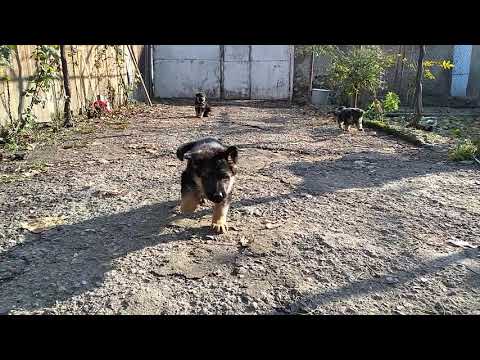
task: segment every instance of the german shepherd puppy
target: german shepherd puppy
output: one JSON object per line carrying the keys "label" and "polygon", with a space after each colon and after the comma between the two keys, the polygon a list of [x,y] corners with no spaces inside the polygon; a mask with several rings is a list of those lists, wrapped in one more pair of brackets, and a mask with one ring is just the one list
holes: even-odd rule
{"label": "german shepherd puppy", "polygon": [[207,103],[207,99],[205,93],[201,92],[200,92],[195,95],[195,110],[197,118],[208,117],[211,111],[211,106]]}
{"label": "german shepherd puppy", "polygon": [[205,198],[214,203],[212,223],[212,227],[216,232],[223,233],[228,231],[227,220],[227,214],[231,201],[231,196],[237,171],[238,149],[234,146],[226,147],[220,143],[217,139],[211,138],[200,139],[200,140],[184,144],[177,149],[177,156],[180,161],[187,160],[187,165],[181,176],[181,209],[182,213],[193,213]]}
{"label": "german shepherd puppy", "polygon": [[357,108],[341,106],[335,110],[327,113],[328,114],[332,114],[336,117],[339,128],[348,133],[350,125],[355,125],[359,131],[363,131],[363,120],[364,110]]}

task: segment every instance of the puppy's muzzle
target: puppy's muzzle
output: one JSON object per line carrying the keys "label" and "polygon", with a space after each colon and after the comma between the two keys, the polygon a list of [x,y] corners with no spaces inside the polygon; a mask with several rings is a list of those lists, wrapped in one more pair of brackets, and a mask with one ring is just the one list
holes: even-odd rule
{"label": "puppy's muzzle", "polygon": [[214,194],[213,194],[211,198],[214,203],[218,203],[222,202],[225,198],[226,194],[223,192],[221,191]]}

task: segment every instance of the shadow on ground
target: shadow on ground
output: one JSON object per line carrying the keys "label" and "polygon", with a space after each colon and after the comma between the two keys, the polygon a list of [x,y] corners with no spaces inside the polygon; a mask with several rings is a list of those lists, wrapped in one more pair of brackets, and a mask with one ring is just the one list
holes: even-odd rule
{"label": "shadow on ground", "polygon": [[[178,216],[171,212],[178,202],[168,201],[121,213],[98,217],[75,224],[63,226],[38,235],[30,234],[24,243],[17,245],[0,255],[0,312],[11,310],[33,310],[54,305],[56,301],[61,301],[101,286],[107,272],[113,268],[113,261],[135,251],[154,245],[191,238],[194,234],[203,236],[211,231],[207,228],[182,230],[181,232],[165,231]],[[347,155],[338,160],[312,163],[300,162],[290,165],[286,168],[297,176],[303,177],[303,183],[294,190],[292,196],[297,192],[308,192],[312,193],[333,192],[341,189],[378,186],[399,179],[454,170],[453,167],[437,166],[431,163],[402,159],[397,156],[371,152]],[[369,283],[365,282],[354,285],[353,290],[349,288],[341,289],[320,297],[330,299],[350,294],[361,293]],[[247,199],[236,202],[231,208],[274,201],[289,195],[282,195]],[[375,163],[375,171],[372,175],[367,167],[356,167],[357,160]],[[211,210],[203,210],[196,213],[193,217],[201,217]],[[403,275],[408,280],[408,274]]]}
{"label": "shadow on ground", "polygon": [[346,155],[339,159],[329,161],[309,162],[296,162],[286,167],[293,174],[303,178],[303,183],[297,187],[297,190],[315,194],[327,192],[333,192],[345,189],[378,187],[398,180],[458,170],[458,166],[442,163],[435,163],[425,160],[418,160],[414,161],[408,156],[403,156],[396,154],[385,154],[377,152],[364,151]]}
{"label": "shadow on ground", "polygon": [[[62,226],[40,234],[28,234],[25,242],[15,246],[0,256],[0,308],[3,312],[14,309],[32,310],[53,305],[57,301],[63,300],[88,291],[101,285],[106,272],[112,269],[112,261],[128,254],[146,247],[181,239],[187,239],[194,234],[202,236],[210,232],[209,228],[189,229],[179,233],[162,233],[175,220],[182,216],[173,214],[173,209],[178,202],[169,201],[132,210],[128,212],[99,217],[75,224]],[[206,214],[207,210],[196,212],[195,217],[200,217]]]}
{"label": "shadow on ground", "polygon": [[[422,264],[407,271],[401,271],[379,277],[374,279],[370,279],[353,282],[341,287],[318,294],[306,296],[274,312],[275,314],[282,313],[295,313],[308,312],[316,309],[320,307],[339,300],[344,300],[371,293],[381,293],[403,286],[419,277],[435,273],[453,264],[458,263],[467,258],[475,258],[478,254],[478,250],[466,249]],[[437,299],[432,299],[433,303]]]}

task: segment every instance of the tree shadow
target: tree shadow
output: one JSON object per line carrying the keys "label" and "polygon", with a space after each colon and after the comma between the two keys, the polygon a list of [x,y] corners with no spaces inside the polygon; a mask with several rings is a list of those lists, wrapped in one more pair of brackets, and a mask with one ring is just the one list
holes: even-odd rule
{"label": "tree shadow", "polygon": [[[279,309],[273,312],[274,314],[282,313],[303,312],[307,309],[315,309],[338,300],[348,299],[358,296],[382,292],[397,288],[410,282],[421,276],[434,273],[450,265],[460,262],[466,258],[473,258],[478,254],[478,250],[467,249],[462,251],[435,259],[420,265],[407,271],[399,271],[392,274],[383,275],[377,278],[357,281],[341,287],[318,294],[306,296]],[[391,278],[397,279],[393,283]]]}
{"label": "tree shadow", "polygon": [[329,161],[309,162],[296,162],[286,167],[289,171],[295,175],[303,178],[303,183],[298,186],[297,190],[308,192],[313,194],[317,193],[332,192],[345,189],[378,187],[397,180],[439,173],[451,172],[459,169],[459,165],[444,163],[436,163],[426,158],[413,160],[408,156],[396,154],[386,154],[370,151],[363,151],[355,153],[348,154],[339,159]]}
{"label": "tree shadow", "polygon": [[[120,213],[98,217],[70,225],[63,225],[39,234],[27,233],[25,241],[0,254],[0,314],[13,310],[31,311],[52,306],[57,302],[69,299],[102,286],[106,273],[114,268],[114,261],[143,248],[175,241],[187,241],[193,237],[203,237],[214,234],[208,226],[179,229],[173,222],[182,218],[198,219],[213,212],[211,208],[200,209],[190,215],[175,214],[174,209],[178,201],[167,201]],[[247,199],[236,201],[232,205],[232,210],[242,206],[254,205],[279,199],[283,196],[270,196],[263,198]],[[178,228],[173,231],[167,228]]]}
{"label": "tree shadow", "polygon": [[[149,246],[188,239],[193,235],[205,235],[212,232],[207,228],[191,228],[175,232],[166,229],[182,215],[172,215],[172,209],[177,205],[176,201],[164,202],[131,210],[127,212],[98,217],[74,224],[59,227],[38,235],[28,235],[26,241],[13,247],[0,255],[0,310],[9,309],[33,310],[54,305],[56,301],[65,300],[101,286],[107,272],[113,269],[113,260]],[[303,192],[315,193],[330,192],[350,188],[364,188],[381,185],[398,179],[455,170],[453,166],[437,165],[428,160],[413,161],[403,158],[398,155],[387,155],[375,152],[361,152],[347,155],[338,160],[309,163],[305,162],[296,162],[286,167],[292,173],[303,178],[303,183],[295,187],[291,193],[263,197],[235,200],[232,206],[232,210],[239,207],[267,203]],[[211,212],[211,209],[198,211],[190,217],[197,218]],[[348,289],[336,291],[332,296],[342,296]],[[368,169],[368,163],[375,164],[373,169]],[[364,161],[361,167],[354,161]],[[355,287],[361,289],[361,284]]]}
{"label": "tree shadow", "polygon": [[[54,305],[56,301],[61,301],[88,291],[100,286],[107,272],[113,268],[113,261],[130,253],[150,246],[189,238],[193,235],[202,236],[212,233],[209,228],[192,228],[179,232],[164,231],[177,219],[183,218],[183,215],[173,214],[173,208],[177,205],[177,201],[168,201],[143,207],[122,213],[98,217],[74,224],[66,225],[38,234],[27,234],[27,238],[23,243],[16,245],[0,255],[0,310],[18,309],[31,310]],[[189,218],[197,218],[207,214],[209,210],[200,210]]]}
{"label": "tree shadow", "polygon": [[226,132],[235,132],[243,134],[254,129],[258,134],[271,133],[279,134],[285,131],[284,125],[288,122],[286,118],[282,119],[274,118],[257,120],[239,121],[232,120],[230,115],[226,112],[220,113],[220,118],[217,124],[216,129],[222,132],[223,135]]}
{"label": "tree shadow", "polygon": [[[312,129],[311,133],[313,138],[317,141],[326,141],[336,137],[349,137],[364,136],[365,133],[360,132],[352,127],[348,133],[346,133],[337,126],[335,121],[330,124],[329,122],[324,122],[322,126],[318,126]],[[366,129],[365,131],[367,132],[370,130]],[[331,126],[324,126],[326,125],[333,125]]]}

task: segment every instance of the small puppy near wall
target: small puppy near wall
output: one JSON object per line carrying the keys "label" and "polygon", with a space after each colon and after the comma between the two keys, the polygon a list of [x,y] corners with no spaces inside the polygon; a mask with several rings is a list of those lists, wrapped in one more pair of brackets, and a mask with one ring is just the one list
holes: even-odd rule
{"label": "small puppy near wall", "polygon": [[211,111],[211,106],[207,103],[207,99],[205,93],[201,92],[200,92],[195,95],[195,110],[197,118],[208,117]]}
{"label": "small puppy near wall", "polygon": [[191,213],[195,211],[199,205],[203,203],[205,198],[214,203],[212,226],[213,230],[219,233],[223,233],[228,231],[227,220],[227,215],[231,201],[234,182],[237,171],[238,151],[237,147],[233,146],[226,147],[220,143],[217,139],[211,138],[200,139],[200,140],[184,144],[177,149],[177,156],[180,161],[187,160],[187,166],[181,176],[181,201],[180,208],[182,213]]}
{"label": "small puppy near wall", "polygon": [[341,106],[335,110],[327,113],[327,115],[330,114],[334,115],[336,117],[339,128],[348,133],[350,125],[355,125],[359,131],[363,131],[363,120],[364,110],[357,108]]}

